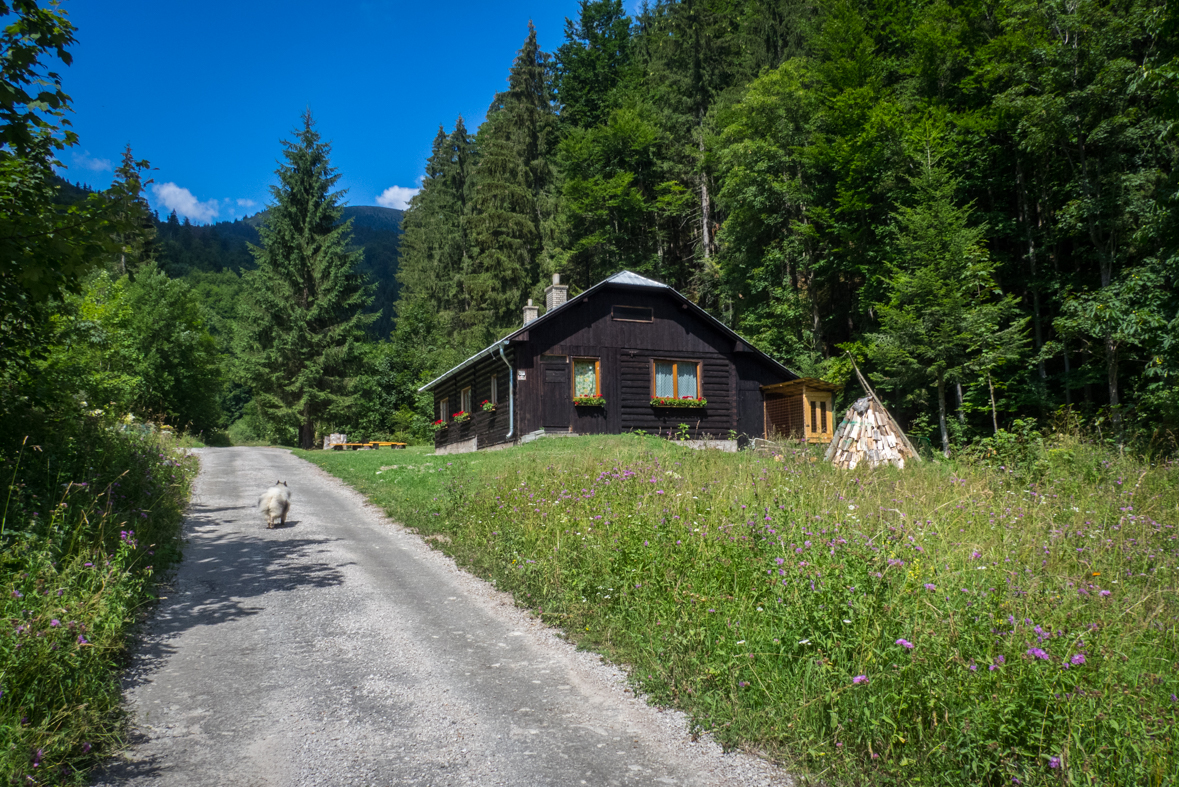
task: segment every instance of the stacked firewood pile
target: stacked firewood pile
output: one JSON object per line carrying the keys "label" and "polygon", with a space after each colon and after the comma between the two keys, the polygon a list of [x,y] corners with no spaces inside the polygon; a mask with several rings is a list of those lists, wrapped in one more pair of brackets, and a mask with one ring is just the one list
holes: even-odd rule
{"label": "stacked firewood pile", "polygon": [[865,461],[871,467],[887,463],[903,469],[906,459],[921,461],[911,444],[884,408],[872,398],[866,396],[854,402],[847,412],[825,454],[825,459],[842,468],[853,469]]}

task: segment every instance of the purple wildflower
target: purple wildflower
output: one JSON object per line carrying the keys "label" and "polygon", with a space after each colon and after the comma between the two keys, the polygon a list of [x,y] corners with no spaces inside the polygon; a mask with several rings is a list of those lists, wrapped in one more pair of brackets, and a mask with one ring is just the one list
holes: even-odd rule
{"label": "purple wildflower", "polygon": [[1085,656],[1082,654],[1076,654],[1070,659],[1070,663],[1075,666],[1084,665],[1086,662]]}
{"label": "purple wildflower", "polygon": [[923,587],[928,591],[934,591],[936,590],[936,586],[934,584],[926,583]]}
{"label": "purple wildflower", "polygon": [[914,645],[910,642],[902,638],[897,640],[896,639],[896,644],[910,650],[914,648]]}
{"label": "purple wildflower", "polygon": [[868,676],[864,675],[858,675],[853,678],[853,684],[857,684],[866,683],[868,680]]}
{"label": "purple wildflower", "polygon": [[1049,660],[1049,654],[1042,649],[1033,647],[1026,651],[1027,654],[1036,658],[1044,660]]}
{"label": "purple wildflower", "polygon": [[1053,769],[1059,768],[1061,763],[1060,758],[1054,756],[1049,758],[1049,767]]}
{"label": "purple wildflower", "polygon": [[57,619],[52,619],[50,622],[50,627],[53,628],[59,627],[61,625],[59,620]]}

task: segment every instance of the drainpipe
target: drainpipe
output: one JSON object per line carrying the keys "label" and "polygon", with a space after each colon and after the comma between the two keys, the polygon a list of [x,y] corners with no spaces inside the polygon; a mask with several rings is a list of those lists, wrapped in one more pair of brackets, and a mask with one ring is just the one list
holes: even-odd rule
{"label": "drainpipe", "polygon": [[509,371],[509,430],[506,436],[508,438],[512,438],[514,434],[514,371],[511,365],[507,360],[504,351],[504,344],[499,344],[499,351],[501,358],[507,367]]}

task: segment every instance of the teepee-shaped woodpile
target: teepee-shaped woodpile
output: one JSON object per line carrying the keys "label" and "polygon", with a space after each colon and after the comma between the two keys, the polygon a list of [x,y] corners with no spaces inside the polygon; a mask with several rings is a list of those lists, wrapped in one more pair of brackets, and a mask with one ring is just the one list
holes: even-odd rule
{"label": "teepee-shaped woodpile", "polygon": [[887,412],[874,398],[865,396],[852,404],[835,433],[824,458],[842,468],[853,469],[865,461],[871,467],[887,463],[903,468],[907,459],[921,461],[911,444]]}

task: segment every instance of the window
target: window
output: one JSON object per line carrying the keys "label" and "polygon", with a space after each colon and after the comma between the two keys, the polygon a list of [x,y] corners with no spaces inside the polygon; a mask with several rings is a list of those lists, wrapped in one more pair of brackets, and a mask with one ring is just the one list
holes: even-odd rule
{"label": "window", "polygon": [[490,389],[489,402],[494,405],[498,403],[498,384],[497,375],[493,374],[490,377]]}
{"label": "window", "polygon": [[612,306],[612,320],[617,321],[640,322],[645,322],[649,323],[653,322],[653,309],[649,307],[617,306]]}
{"label": "window", "polygon": [[449,404],[449,398],[444,398],[440,400],[439,407],[440,412],[439,417],[442,423],[448,423],[450,419]]}
{"label": "window", "polygon": [[695,399],[700,398],[699,375],[699,363],[694,361],[674,361],[654,360],[653,379],[654,398],[690,398]]}
{"label": "window", "polygon": [[563,355],[554,355],[542,354],[540,357],[540,363],[559,363],[563,364],[567,363],[567,356]]}
{"label": "window", "polygon": [[574,396],[601,396],[600,375],[600,362],[596,359],[581,358],[573,360],[574,374]]}
{"label": "window", "polygon": [[466,387],[461,390],[460,397],[460,411],[467,413],[471,413],[471,394],[472,390],[471,387]]}
{"label": "window", "polygon": [[811,431],[815,433],[827,433],[827,401],[810,401],[811,417]]}

